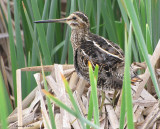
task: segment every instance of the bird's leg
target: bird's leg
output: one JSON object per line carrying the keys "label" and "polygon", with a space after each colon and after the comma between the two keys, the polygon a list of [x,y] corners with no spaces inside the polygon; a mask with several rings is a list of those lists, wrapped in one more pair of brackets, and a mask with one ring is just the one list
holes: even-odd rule
{"label": "bird's leg", "polygon": [[104,104],[105,98],[105,92],[103,91],[101,91],[102,95],[102,102],[101,103],[99,113],[101,117],[102,114],[102,109]]}
{"label": "bird's leg", "polygon": [[116,96],[118,91],[115,89],[112,102],[113,108],[115,104],[115,102]]}
{"label": "bird's leg", "polygon": [[[113,104],[113,100],[112,102],[106,95],[105,97],[105,93],[102,89],[101,93],[102,95],[102,101],[100,107],[99,114],[102,115],[102,109],[104,105],[112,105]],[[107,103],[103,103],[105,102],[105,99],[107,99]]]}

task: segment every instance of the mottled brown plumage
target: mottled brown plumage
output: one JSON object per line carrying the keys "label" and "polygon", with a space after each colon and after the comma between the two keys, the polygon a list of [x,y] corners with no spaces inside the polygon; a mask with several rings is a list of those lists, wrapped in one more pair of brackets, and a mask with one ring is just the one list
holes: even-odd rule
{"label": "mottled brown plumage", "polygon": [[[98,84],[97,83],[98,88],[105,90],[106,89],[119,89],[122,87],[122,83],[124,74],[124,54],[121,48],[116,44],[100,36],[94,34],[90,32],[90,26],[89,21],[87,16],[81,12],[78,11],[71,14],[69,17],[61,19],[56,19],[44,21],[38,21],[35,23],[53,22],[57,22],[66,23],[70,26],[72,31],[71,34],[71,41],[73,49],[74,57],[74,65],[77,73],[89,82],[88,61],[90,61],[93,67],[93,69],[97,63],[99,65]],[[136,75],[131,68],[130,70],[131,78],[132,79],[136,80],[137,76]],[[139,80],[138,78],[137,81]]]}

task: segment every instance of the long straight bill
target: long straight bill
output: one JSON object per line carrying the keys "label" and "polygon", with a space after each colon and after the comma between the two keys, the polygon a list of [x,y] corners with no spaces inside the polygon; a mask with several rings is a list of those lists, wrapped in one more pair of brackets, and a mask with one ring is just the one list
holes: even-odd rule
{"label": "long straight bill", "polygon": [[57,23],[55,22],[60,23],[67,23],[65,22],[69,19],[65,18],[61,18],[63,19],[54,19],[44,20],[34,21],[34,23]]}

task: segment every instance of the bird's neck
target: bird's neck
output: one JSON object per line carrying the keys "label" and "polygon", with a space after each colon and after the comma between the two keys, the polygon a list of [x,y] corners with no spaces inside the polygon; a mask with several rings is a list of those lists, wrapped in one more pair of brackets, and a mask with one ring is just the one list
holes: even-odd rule
{"label": "bird's neck", "polygon": [[72,29],[71,34],[71,41],[73,49],[76,49],[80,46],[81,42],[89,32],[89,29],[85,28],[81,29]]}

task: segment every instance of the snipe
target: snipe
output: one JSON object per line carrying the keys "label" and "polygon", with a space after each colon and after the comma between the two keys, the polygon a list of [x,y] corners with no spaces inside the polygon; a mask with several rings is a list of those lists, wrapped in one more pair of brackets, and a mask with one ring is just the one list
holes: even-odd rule
{"label": "snipe", "polygon": [[[66,23],[70,26],[72,31],[71,34],[71,41],[73,49],[74,57],[74,65],[77,73],[89,82],[88,61],[90,61],[93,67],[93,69],[97,63],[99,65],[98,84],[97,83],[98,88],[105,90],[106,89],[119,89],[122,87],[122,83],[124,74],[124,54],[121,48],[116,44],[108,40],[103,37],[96,35],[90,32],[90,24],[88,18],[84,13],[78,11],[71,14],[71,15],[66,18],[58,19],[53,19],[47,20],[35,21],[35,23],[51,23],[53,22]],[[131,82],[133,83],[137,81],[141,81],[133,71],[131,67],[130,72],[131,78]]]}

